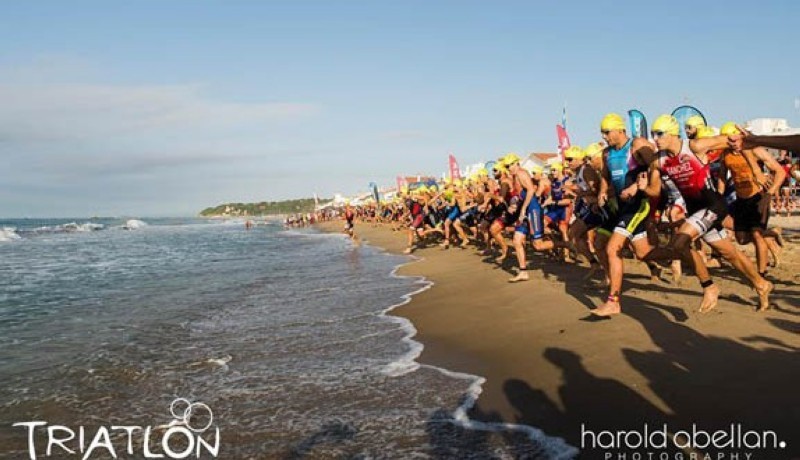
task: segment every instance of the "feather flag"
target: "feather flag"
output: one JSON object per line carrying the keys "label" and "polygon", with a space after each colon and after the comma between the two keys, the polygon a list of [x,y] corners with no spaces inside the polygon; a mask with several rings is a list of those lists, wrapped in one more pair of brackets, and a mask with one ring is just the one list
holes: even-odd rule
{"label": "feather flag", "polygon": [[569,148],[571,144],[566,130],[562,125],[556,125],[556,129],[558,138],[558,143],[559,155],[563,161],[563,155],[565,150]]}
{"label": "feather flag", "polygon": [[453,154],[449,154],[449,166],[450,176],[452,180],[457,180],[461,179],[461,175],[457,161]]}

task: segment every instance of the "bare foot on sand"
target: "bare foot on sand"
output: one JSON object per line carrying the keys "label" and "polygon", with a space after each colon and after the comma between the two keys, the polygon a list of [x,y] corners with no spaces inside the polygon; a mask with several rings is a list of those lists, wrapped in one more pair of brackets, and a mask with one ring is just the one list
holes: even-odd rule
{"label": "bare foot on sand", "polygon": [[660,281],[661,272],[662,272],[661,268],[656,265],[650,265],[648,266],[650,273],[651,282],[656,282]]}
{"label": "bare foot on sand", "polygon": [[777,268],[780,264],[783,248],[781,245],[769,246],[769,249],[773,259],[772,267]]}
{"label": "bare foot on sand", "polygon": [[497,265],[502,265],[504,261],[507,257],[508,253],[508,248],[506,248],[505,251],[503,251],[501,255],[496,258],[495,259],[495,263],[499,264]]}
{"label": "bare foot on sand", "polygon": [[764,281],[764,284],[759,288],[755,288],[759,296],[759,306],[757,310],[759,312],[767,310],[770,308],[769,301],[769,295],[774,288],[774,285],[768,281]]}
{"label": "bare foot on sand", "polygon": [[508,282],[513,283],[525,281],[529,281],[529,277],[527,271],[528,270],[521,270],[516,276],[509,279]]}
{"label": "bare foot on sand", "polygon": [[672,284],[680,285],[681,281],[682,273],[681,260],[673,260],[671,264],[672,280]]}
{"label": "bare foot on sand", "polygon": [[705,288],[703,292],[703,299],[699,308],[698,312],[702,313],[706,313],[710,311],[715,308],[718,302],[719,293],[719,289],[716,285],[712,285]]}
{"label": "bare foot on sand", "polygon": [[775,227],[771,230],[775,235],[776,242],[777,242],[779,246],[783,247],[784,245],[784,241],[782,233],[782,228],[780,227]]}
{"label": "bare foot on sand", "polygon": [[622,313],[621,312],[621,307],[619,302],[612,301],[608,300],[605,304],[593,310],[591,310],[591,314],[596,315],[594,316],[608,317]]}

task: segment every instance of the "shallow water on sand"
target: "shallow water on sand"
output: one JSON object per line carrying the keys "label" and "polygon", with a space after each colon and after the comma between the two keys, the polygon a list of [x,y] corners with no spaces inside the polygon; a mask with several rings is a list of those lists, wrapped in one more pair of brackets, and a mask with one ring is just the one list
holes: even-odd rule
{"label": "shallow water on sand", "polygon": [[[407,260],[366,246],[358,247],[340,235],[328,235],[309,230],[285,230],[274,222],[247,231],[242,222],[144,219],[148,223],[126,232],[123,221],[64,221],[0,221],[6,237],[0,244],[0,409],[0,457],[17,458],[28,455],[27,431],[11,424],[35,420],[72,427],[86,426],[89,438],[100,426],[125,425],[154,426],[171,422],[170,403],[179,397],[204,403],[213,410],[213,426],[220,428],[220,458],[548,458],[573,451],[558,442],[530,432],[507,430],[492,434],[453,422],[453,413],[480,389],[474,376],[455,375],[411,362],[420,346],[406,339],[414,330],[407,321],[382,314],[427,284],[422,280],[392,276],[394,268]],[[43,430],[35,433],[36,448],[44,449],[48,437]],[[111,437],[119,455],[125,452],[125,440],[117,435]],[[141,438],[134,438],[134,459],[142,456]],[[78,440],[67,444],[79,452]]]}

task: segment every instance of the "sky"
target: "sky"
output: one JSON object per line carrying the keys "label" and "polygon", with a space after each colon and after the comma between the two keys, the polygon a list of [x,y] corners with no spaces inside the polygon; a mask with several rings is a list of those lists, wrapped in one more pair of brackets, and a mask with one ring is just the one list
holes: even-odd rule
{"label": "sky", "polygon": [[665,2],[405,1],[288,0],[284,1],[21,1],[3,2],[0,26],[0,217],[191,216],[206,207],[228,202],[251,202],[366,192],[369,182],[391,187],[397,175],[442,174],[451,152],[462,165],[489,160],[506,153],[552,152],[557,144],[555,129],[566,103],[571,142],[582,145],[599,140],[599,121],[605,113],[640,108],[650,120],[687,102],[701,109],[713,125],[762,117],[786,118],[791,126],[800,127],[800,57],[800,1]]}

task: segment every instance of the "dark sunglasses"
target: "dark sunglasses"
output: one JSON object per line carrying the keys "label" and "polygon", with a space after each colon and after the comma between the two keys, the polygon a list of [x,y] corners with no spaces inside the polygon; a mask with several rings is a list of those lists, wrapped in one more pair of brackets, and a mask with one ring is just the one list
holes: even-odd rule
{"label": "dark sunglasses", "polygon": [[607,135],[613,130],[601,130],[601,134],[606,135]]}
{"label": "dark sunglasses", "polygon": [[663,131],[651,131],[651,134],[654,139],[657,138],[663,137],[667,133]]}
{"label": "dark sunglasses", "polygon": [[569,157],[565,157],[565,161],[569,162],[573,160],[575,158]]}

